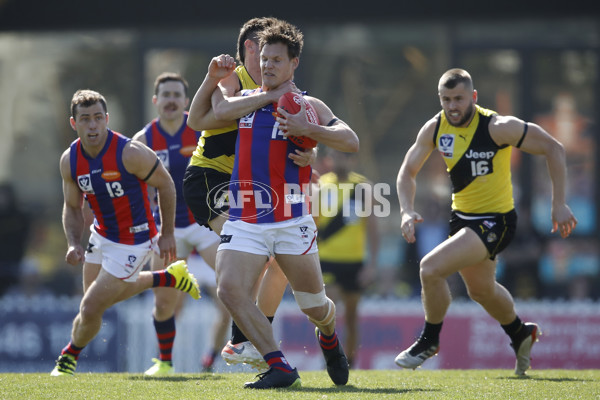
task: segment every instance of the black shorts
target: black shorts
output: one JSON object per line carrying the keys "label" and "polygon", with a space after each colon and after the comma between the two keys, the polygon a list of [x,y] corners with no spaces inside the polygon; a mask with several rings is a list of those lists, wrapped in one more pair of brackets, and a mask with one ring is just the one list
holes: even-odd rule
{"label": "black shorts", "polygon": [[345,263],[341,263],[322,261],[320,261],[324,284],[335,284],[340,286],[344,291],[351,292],[357,292],[361,291],[361,287],[358,281],[358,275],[364,264],[363,262]]}
{"label": "black shorts", "polygon": [[475,214],[463,213],[459,211],[452,211],[450,222],[450,237],[464,227],[472,229],[480,238],[486,247],[490,255],[489,259],[494,260],[497,254],[504,250],[512,240],[515,235],[517,223],[517,214],[514,209],[504,214],[495,213],[485,214]]}
{"label": "black shorts", "polygon": [[183,194],[186,203],[198,224],[209,227],[207,223],[223,213],[227,216],[228,203],[223,196],[227,196],[228,185],[230,181],[231,175],[213,169],[194,166],[191,165],[187,167],[183,180]]}

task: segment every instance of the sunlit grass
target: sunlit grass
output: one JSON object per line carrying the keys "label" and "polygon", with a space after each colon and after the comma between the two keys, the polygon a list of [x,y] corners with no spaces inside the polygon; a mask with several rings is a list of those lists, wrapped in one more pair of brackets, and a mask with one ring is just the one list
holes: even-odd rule
{"label": "sunlit grass", "polygon": [[527,377],[515,377],[510,370],[441,370],[437,371],[385,370],[357,370],[352,372],[347,386],[337,387],[332,384],[325,371],[300,372],[302,380],[302,388],[290,390],[250,390],[242,388],[245,381],[254,380],[254,375],[245,373],[203,374],[182,374],[164,378],[145,378],[140,374],[114,373],[80,373],[71,378],[57,378],[44,374],[0,374],[0,399],[126,399],[234,399],[238,400],[267,399],[404,399],[600,399],[600,370],[532,370]]}

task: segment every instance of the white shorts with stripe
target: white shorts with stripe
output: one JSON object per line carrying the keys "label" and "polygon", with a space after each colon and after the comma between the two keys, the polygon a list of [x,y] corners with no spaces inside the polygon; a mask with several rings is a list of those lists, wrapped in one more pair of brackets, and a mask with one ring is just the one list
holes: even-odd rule
{"label": "white shorts with stripe", "polygon": [[113,276],[127,282],[135,282],[140,272],[151,257],[153,252],[159,253],[157,242],[159,236],[157,235],[152,239],[141,244],[135,245],[131,245],[123,244],[111,241],[100,235],[92,228],[88,246],[85,255],[85,261],[88,263],[101,264],[103,269]]}
{"label": "white shorts with stripe", "polygon": [[241,220],[231,221],[226,221],[222,229],[219,250],[235,250],[259,255],[272,256],[279,254],[299,255],[316,253],[318,250],[316,242],[317,230],[314,220],[311,215],[304,216],[280,222],[255,224],[245,222]]}
{"label": "white shorts with stripe", "polygon": [[[186,259],[191,253],[195,249],[198,253],[219,241],[219,236],[209,228],[200,225],[196,223],[194,223],[184,228],[175,228],[174,233],[176,242],[177,254],[177,259]],[[160,226],[156,228],[160,230]]]}

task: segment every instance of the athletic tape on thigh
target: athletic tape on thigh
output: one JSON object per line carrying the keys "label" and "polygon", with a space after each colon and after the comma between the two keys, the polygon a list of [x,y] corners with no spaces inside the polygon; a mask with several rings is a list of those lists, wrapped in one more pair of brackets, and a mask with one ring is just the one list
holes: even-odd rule
{"label": "athletic tape on thigh", "polygon": [[293,291],[293,294],[300,309],[306,309],[323,306],[327,301],[327,299],[324,288],[320,292],[315,294],[306,292],[297,291]]}

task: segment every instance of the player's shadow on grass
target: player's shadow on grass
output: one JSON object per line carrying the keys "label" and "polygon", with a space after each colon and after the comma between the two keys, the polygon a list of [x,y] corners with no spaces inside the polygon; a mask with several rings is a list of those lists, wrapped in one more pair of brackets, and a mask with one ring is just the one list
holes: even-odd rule
{"label": "player's shadow on grass", "polygon": [[164,376],[160,377],[142,376],[132,376],[128,378],[131,380],[136,380],[147,381],[151,380],[154,381],[177,382],[181,382],[193,380],[198,381],[216,381],[225,379],[217,374],[203,374],[199,376],[197,375],[192,375],[188,376],[184,375]]}
{"label": "player's shadow on grass", "polygon": [[561,382],[585,382],[592,381],[594,380],[584,379],[571,378],[563,377],[565,378],[558,377],[554,378],[544,377],[540,377],[525,375],[526,376],[521,376],[501,377],[497,379],[521,380],[533,380],[538,381]]}
{"label": "player's shadow on grass", "polygon": [[386,388],[374,388],[356,387],[352,385],[344,385],[346,386],[326,387],[325,388],[319,387],[311,387],[289,388],[283,389],[287,391],[307,392],[324,393],[340,393],[344,392],[351,393],[364,393],[365,395],[372,394],[403,394],[425,392],[436,392],[440,390],[436,389],[422,389],[418,388],[410,389]]}

